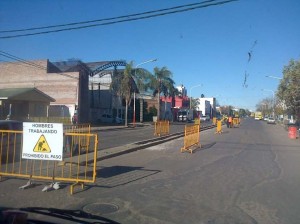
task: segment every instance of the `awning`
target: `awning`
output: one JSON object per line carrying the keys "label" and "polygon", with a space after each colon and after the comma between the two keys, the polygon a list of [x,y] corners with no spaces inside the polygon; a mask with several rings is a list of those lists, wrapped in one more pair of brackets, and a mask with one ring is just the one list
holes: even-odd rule
{"label": "awning", "polygon": [[6,89],[0,89],[0,100],[20,101],[28,101],[47,102],[55,102],[55,99],[51,97],[39,90],[35,88],[8,88]]}

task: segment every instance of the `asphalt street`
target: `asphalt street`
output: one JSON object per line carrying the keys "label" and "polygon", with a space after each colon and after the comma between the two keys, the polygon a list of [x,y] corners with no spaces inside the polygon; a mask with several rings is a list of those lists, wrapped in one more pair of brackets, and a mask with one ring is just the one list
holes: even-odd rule
{"label": "asphalt street", "polygon": [[[47,192],[41,192],[42,182],[24,191],[17,188],[26,180],[12,179],[6,179],[0,182],[0,202],[1,206],[16,208],[33,207],[68,209],[77,209],[121,223],[202,223],[208,224],[215,223],[219,224],[230,223],[261,223],[288,224],[299,223],[300,217],[299,209],[300,205],[300,140],[288,139],[288,133],[280,125],[269,125],[262,121],[256,121],[250,118],[244,120],[239,128],[228,129],[224,126],[222,134],[215,134],[214,128],[200,133],[201,148],[197,148],[193,154],[187,153],[180,153],[180,149],[183,145],[183,137],[159,145],[97,162],[97,180],[95,184],[86,186],[83,190],[79,189],[74,195],[70,195],[68,185],[59,190]],[[34,217],[42,219],[41,215]]]}

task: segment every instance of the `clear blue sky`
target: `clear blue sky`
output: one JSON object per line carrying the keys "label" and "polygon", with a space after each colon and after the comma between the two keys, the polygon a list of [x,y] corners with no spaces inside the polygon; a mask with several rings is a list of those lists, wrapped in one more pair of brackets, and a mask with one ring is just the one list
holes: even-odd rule
{"label": "clear blue sky", "polygon": [[[151,72],[155,66],[161,67],[165,66],[173,72],[173,78],[177,85],[183,84],[190,94],[191,87],[202,84],[201,87],[192,88],[192,97],[199,97],[202,93],[208,97],[215,96],[221,105],[230,105],[254,110],[256,105],[261,99],[272,96],[272,91],[264,91],[260,89],[276,90],[279,80],[264,77],[267,75],[282,76],[283,67],[288,64],[291,59],[300,60],[300,0],[240,0],[226,4],[208,7],[180,13],[147,19],[71,31],[8,39],[0,39],[0,50],[11,54],[26,60],[47,59],[51,61],[62,61],[74,58],[80,59],[84,62],[119,60],[134,61],[135,65],[153,58],[158,58],[156,62],[142,65]],[[186,4],[200,2],[195,0],[154,0],[150,1],[142,0],[32,0],[28,1],[14,0],[0,0],[0,31],[77,22],[114,17],[171,7]],[[0,61],[10,61],[6,57],[0,56]],[[252,51],[250,62],[248,52]],[[249,74],[245,83],[245,73]],[[6,36],[4,32],[0,36]]]}

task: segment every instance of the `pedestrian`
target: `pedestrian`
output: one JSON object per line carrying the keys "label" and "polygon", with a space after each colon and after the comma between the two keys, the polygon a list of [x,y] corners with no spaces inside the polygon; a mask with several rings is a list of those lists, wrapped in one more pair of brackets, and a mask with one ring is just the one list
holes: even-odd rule
{"label": "pedestrian", "polygon": [[229,124],[230,129],[232,126],[232,116],[229,116],[228,120]]}

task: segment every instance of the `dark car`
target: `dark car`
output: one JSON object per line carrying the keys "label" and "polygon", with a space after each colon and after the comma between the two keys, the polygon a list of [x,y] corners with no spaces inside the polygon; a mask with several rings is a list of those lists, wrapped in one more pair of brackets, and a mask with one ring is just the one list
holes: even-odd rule
{"label": "dark car", "polygon": [[22,142],[22,138],[23,122],[12,120],[0,120],[0,147],[1,161],[0,161],[2,164],[8,162],[16,161],[20,158],[20,154],[22,150],[21,148]]}

